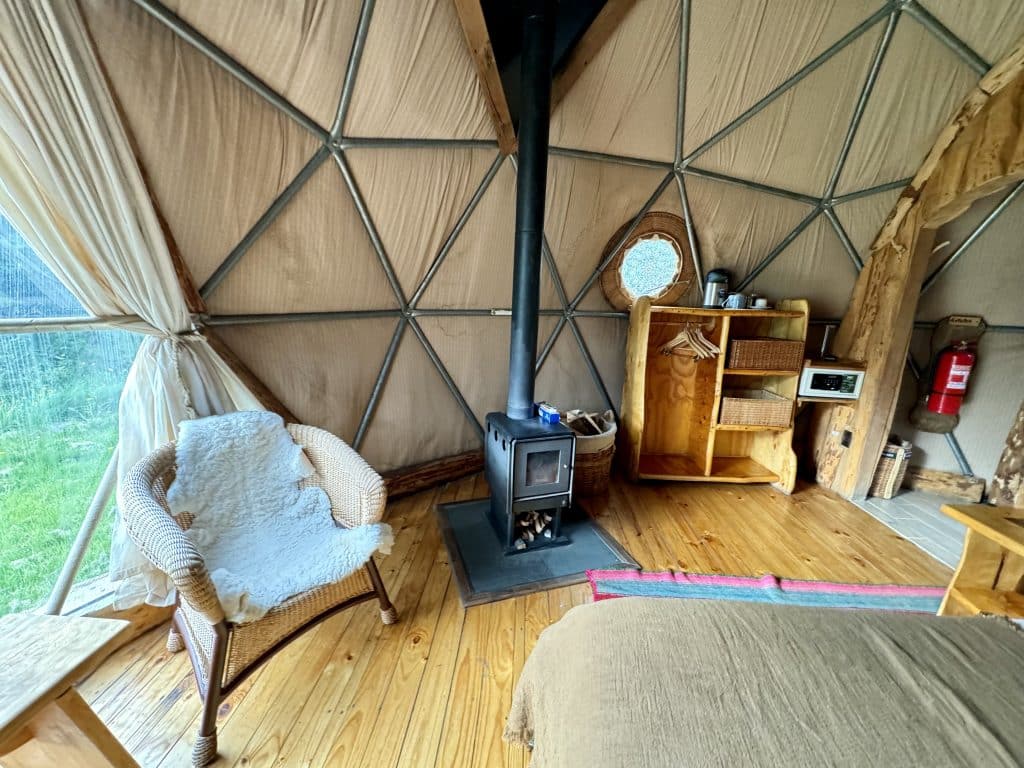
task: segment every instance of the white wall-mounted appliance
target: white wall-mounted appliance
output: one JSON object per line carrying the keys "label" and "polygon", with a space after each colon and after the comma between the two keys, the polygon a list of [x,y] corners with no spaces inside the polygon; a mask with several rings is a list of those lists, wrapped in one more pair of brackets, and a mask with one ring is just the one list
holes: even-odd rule
{"label": "white wall-mounted appliance", "polygon": [[860,396],[865,374],[863,366],[843,361],[806,361],[799,380],[798,396],[804,398],[836,400],[856,400]]}

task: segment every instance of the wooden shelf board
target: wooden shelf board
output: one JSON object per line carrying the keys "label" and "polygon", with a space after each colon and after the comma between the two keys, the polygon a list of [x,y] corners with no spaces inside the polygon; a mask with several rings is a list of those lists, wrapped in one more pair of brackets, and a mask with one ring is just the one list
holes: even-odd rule
{"label": "wooden shelf board", "polygon": [[713,481],[743,483],[767,483],[776,482],[780,479],[777,474],[772,472],[759,463],[748,457],[725,457],[717,456],[712,459],[711,475],[708,479]]}
{"label": "wooden shelf board", "polygon": [[698,464],[689,456],[682,454],[645,454],[640,457],[638,477],[645,479],[682,480],[731,483],[769,483],[778,481],[780,477],[749,457],[713,457],[710,475],[705,475]]}
{"label": "wooden shelf board", "polygon": [[787,431],[793,427],[790,425],[780,426],[737,424],[720,424],[714,425],[715,431],[759,432],[778,432]]}
{"label": "wooden shelf board", "polygon": [[638,476],[646,479],[691,480],[703,480],[707,479],[702,469],[692,457],[684,454],[644,454],[640,456]]}
{"label": "wooden shelf board", "polygon": [[787,310],[769,309],[763,310],[741,309],[708,308],[698,307],[658,306],[651,306],[651,314],[685,314],[710,317],[721,317],[725,316],[736,317],[803,318],[805,313],[795,310]]}
{"label": "wooden shelf board", "polygon": [[833,404],[855,406],[858,399],[827,397],[805,396],[797,396],[797,404],[800,405],[804,403],[828,403]]}
{"label": "wooden shelf board", "polygon": [[770,369],[734,369],[726,368],[722,371],[725,375],[742,376],[799,376],[801,371]]}

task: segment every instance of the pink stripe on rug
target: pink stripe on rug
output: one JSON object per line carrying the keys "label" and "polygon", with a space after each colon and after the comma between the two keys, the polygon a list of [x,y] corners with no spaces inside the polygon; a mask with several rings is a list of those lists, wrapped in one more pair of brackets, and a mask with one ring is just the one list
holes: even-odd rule
{"label": "pink stripe on rug", "polygon": [[818,581],[779,579],[779,584],[782,589],[793,591],[814,592],[839,592],[861,594],[871,594],[887,596],[901,595],[905,596],[938,597],[944,596],[946,587],[882,584],[837,583]]}

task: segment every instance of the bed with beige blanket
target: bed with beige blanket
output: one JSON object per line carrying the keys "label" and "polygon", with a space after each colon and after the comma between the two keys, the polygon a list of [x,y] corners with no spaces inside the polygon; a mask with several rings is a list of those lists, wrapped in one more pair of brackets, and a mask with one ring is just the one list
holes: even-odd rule
{"label": "bed with beige blanket", "polygon": [[943,618],[918,615],[689,600],[625,598],[577,607],[543,632],[518,681],[504,737],[532,748],[531,768],[681,768],[691,766],[1024,766],[1024,632],[1003,618]]}

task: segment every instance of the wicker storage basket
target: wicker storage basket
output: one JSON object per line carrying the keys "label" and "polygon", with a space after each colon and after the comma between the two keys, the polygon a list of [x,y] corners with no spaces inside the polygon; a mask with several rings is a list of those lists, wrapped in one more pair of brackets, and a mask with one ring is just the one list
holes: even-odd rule
{"label": "wicker storage basket", "polygon": [[721,424],[789,427],[793,410],[793,400],[768,391],[755,389],[726,391],[721,401],[719,420]]}
{"label": "wicker storage basket", "polygon": [[615,451],[615,444],[613,443],[605,448],[593,453],[576,453],[573,481],[573,493],[577,496],[592,496],[606,493],[608,489],[612,463]]}
{"label": "wicker storage basket", "polygon": [[[602,415],[591,414],[597,424],[606,427],[600,434],[581,434],[577,430],[573,483],[573,493],[577,496],[590,496],[602,494],[607,492],[615,449],[615,437],[617,429],[613,412],[607,411]],[[566,424],[572,428],[574,422],[585,419],[582,411],[574,410],[563,415]]]}
{"label": "wicker storage basket", "polygon": [[912,455],[912,443],[891,435],[889,440],[884,447],[875,471],[872,483],[868,495],[888,499],[892,498],[901,486]]}
{"label": "wicker storage basket", "polygon": [[736,338],[731,341],[727,367],[737,369],[753,369],[798,371],[802,367],[804,351],[804,342],[764,337]]}

